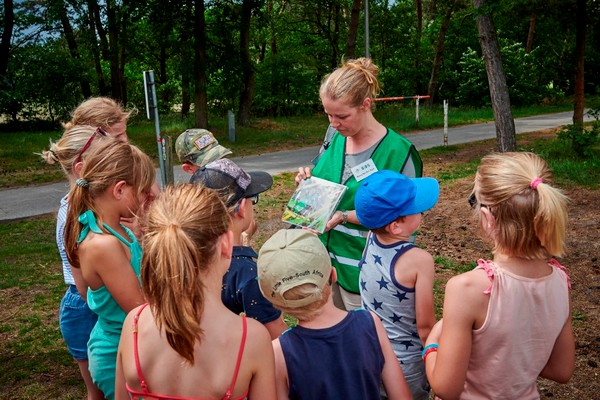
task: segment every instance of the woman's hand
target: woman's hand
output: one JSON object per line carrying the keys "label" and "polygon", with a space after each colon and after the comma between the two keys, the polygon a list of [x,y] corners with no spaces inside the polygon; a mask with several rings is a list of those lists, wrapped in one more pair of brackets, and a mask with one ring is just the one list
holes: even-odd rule
{"label": "woman's hand", "polygon": [[345,222],[344,220],[345,220],[342,210],[338,210],[332,215],[331,219],[327,222],[325,230],[326,232],[336,227],[336,226]]}
{"label": "woman's hand", "polygon": [[300,185],[298,184],[303,180],[311,177],[312,176],[310,167],[302,167],[298,168],[298,173],[295,178],[295,181],[296,185]]}

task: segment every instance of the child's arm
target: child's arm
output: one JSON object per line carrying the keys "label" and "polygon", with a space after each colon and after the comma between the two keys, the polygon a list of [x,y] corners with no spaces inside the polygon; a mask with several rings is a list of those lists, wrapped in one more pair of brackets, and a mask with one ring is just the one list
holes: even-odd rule
{"label": "child's arm", "polygon": [[276,400],[275,371],[273,351],[270,337],[266,329],[257,321],[251,319],[247,319],[248,327],[248,338],[252,340],[253,345],[251,350],[248,355],[250,359],[254,360],[254,369],[252,379],[249,386],[248,399],[255,399]]}
{"label": "child's arm", "polygon": [[[132,333],[130,329],[123,329],[122,331],[118,349],[116,365],[115,390],[115,400],[130,400],[126,387],[126,380],[123,368],[123,362],[124,352],[128,354],[131,352],[123,350],[131,346],[132,342],[131,337]],[[131,312],[123,323],[125,327],[131,326]]]}
{"label": "child's arm", "polygon": [[384,327],[377,315],[371,312],[375,325],[381,348],[384,355],[385,361],[384,367],[382,373],[382,379],[388,399],[392,400],[401,399],[412,399],[412,394],[407,384],[403,373],[397,358],[393,350]]}
{"label": "child's arm", "polygon": [[540,376],[563,384],[568,382],[573,374],[575,366],[575,346],[574,337],[572,329],[572,321],[570,313],[569,316],[563,328],[556,341],[549,359],[543,370],[541,371]]}
{"label": "child's arm", "polygon": [[427,376],[431,386],[436,395],[444,399],[454,399],[459,397],[463,389],[470,357],[472,342],[472,332],[475,321],[487,312],[488,298],[483,292],[489,283],[484,271],[476,270],[452,278],[448,281],[445,292],[443,319],[434,326],[427,340],[427,344],[439,343],[438,351],[429,353],[425,361]]}
{"label": "child's arm", "polygon": [[283,353],[279,339],[272,340],[272,346],[274,354],[275,372],[275,380],[277,396],[277,400],[287,400],[289,392],[289,385],[287,373],[287,369]]}
{"label": "child's arm", "polygon": [[418,249],[418,266],[415,287],[415,301],[417,328],[420,339],[424,345],[430,332],[436,322],[436,317],[435,313],[433,289],[435,268],[433,258],[428,252]]}
{"label": "child's arm", "polygon": [[105,285],[111,295],[123,310],[127,313],[136,307],[144,303],[144,299],[138,279],[130,264],[129,253],[117,238],[111,235],[94,235],[85,241],[85,251],[79,251],[80,263],[85,281],[94,290]]}

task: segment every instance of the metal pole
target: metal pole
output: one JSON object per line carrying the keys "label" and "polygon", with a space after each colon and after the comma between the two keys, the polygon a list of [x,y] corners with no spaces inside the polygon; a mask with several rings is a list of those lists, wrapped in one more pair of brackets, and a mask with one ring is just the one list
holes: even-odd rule
{"label": "metal pole", "polygon": [[236,142],[235,141],[235,116],[233,111],[232,110],[228,110],[228,125],[229,141],[232,143]]}
{"label": "metal pole", "polygon": [[366,58],[370,58],[369,42],[369,4],[368,0],[365,0],[365,52],[365,56]]}
{"label": "metal pole", "polygon": [[[148,117],[153,116],[157,143],[158,147],[159,164],[161,173],[161,187],[164,189],[168,183],[165,165],[165,154],[164,149],[165,145],[163,142],[160,131],[156,92],[155,87],[154,75],[152,70],[148,71],[144,71],[144,80],[146,85],[145,89],[146,95],[147,113]],[[151,114],[150,110],[154,111]]]}

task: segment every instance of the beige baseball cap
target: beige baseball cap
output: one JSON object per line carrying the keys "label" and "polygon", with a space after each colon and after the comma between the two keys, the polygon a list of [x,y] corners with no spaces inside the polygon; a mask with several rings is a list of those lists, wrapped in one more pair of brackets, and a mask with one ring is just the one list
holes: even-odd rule
{"label": "beige baseball cap", "polygon": [[260,250],[257,262],[258,270],[259,287],[264,297],[276,306],[291,308],[303,307],[320,299],[322,295],[317,291],[309,296],[301,299],[289,299],[285,297],[286,292],[295,287],[308,283],[315,285],[318,289],[323,289],[330,279],[332,267],[328,252],[315,233],[301,229],[281,229],[265,242]]}
{"label": "beige baseball cap", "polygon": [[205,129],[188,129],[178,136],[175,145],[175,149],[180,162],[190,162],[201,167],[209,163],[222,158],[232,153],[230,150],[220,145],[217,140],[211,132]]}

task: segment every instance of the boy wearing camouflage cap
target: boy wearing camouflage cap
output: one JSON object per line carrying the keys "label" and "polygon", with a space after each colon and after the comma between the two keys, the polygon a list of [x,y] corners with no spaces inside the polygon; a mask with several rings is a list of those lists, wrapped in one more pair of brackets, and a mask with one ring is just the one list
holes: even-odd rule
{"label": "boy wearing camouflage cap", "polygon": [[209,163],[222,158],[232,153],[230,150],[220,145],[217,140],[211,132],[205,129],[188,129],[178,136],[176,141],[175,148],[178,158],[182,164],[182,168],[187,174],[192,174],[200,168]]}

